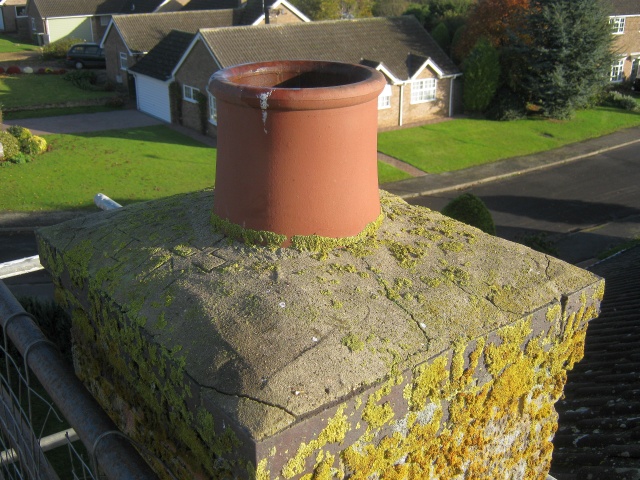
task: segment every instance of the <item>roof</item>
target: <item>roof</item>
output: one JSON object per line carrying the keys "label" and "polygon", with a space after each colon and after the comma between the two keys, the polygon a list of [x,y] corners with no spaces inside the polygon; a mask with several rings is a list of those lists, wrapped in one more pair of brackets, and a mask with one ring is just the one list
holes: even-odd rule
{"label": "roof", "polygon": [[587,332],[584,358],[568,375],[568,381],[564,392],[565,398],[556,404],[559,415],[559,429],[555,435],[551,475],[560,480],[576,480],[585,478],[602,479],[609,478],[623,479],[640,478],[640,247],[636,247],[589,268],[592,272],[605,278],[606,284],[600,316],[590,322]]}
{"label": "roof", "polygon": [[199,29],[204,28],[230,26],[234,24],[234,16],[238,14],[232,9],[219,10],[188,11],[146,14],[124,15],[115,16],[112,21],[131,53],[147,53],[162,40],[171,30],[178,30],[195,34]]}
{"label": "roof", "polygon": [[146,55],[139,60],[130,70],[135,73],[139,73],[164,81],[170,78],[173,69],[190,44],[194,36],[194,33],[172,30]]}
{"label": "roof", "polygon": [[608,0],[610,6],[608,8],[610,15],[640,15],[640,2],[637,0]]}
{"label": "roof", "polygon": [[323,60],[353,63],[366,63],[371,66],[383,66],[398,79],[407,80],[416,73],[415,58],[427,59],[436,64],[445,76],[458,74],[459,70],[413,16],[403,16],[390,18],[373,18],[248,27],[238,27],[230,29],[202,29],[200,34],[211,50],[222,68],[243,63],[274,60]]}
{"label": "roof", "polygon": [[162,2],[162,0],[32,0],[36,5],[38,10],[43,18],[49,18],[88,15],[105,15],[122,13],[135,11],[141,13],[146,13],[155,10]]}

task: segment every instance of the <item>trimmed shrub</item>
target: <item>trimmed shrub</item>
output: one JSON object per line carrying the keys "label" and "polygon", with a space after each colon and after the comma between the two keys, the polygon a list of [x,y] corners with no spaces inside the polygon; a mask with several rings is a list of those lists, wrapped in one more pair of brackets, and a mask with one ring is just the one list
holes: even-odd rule
{"label": "trimmed shrub", "polygon": [[609,106],[614,108],[618,108],[629,111],[640,111],[640,106],[632,96],[623,94],[619,92],[615,91],[609,91],[604,97],[600,103],[605,106]]}
{"label": "trimmed shrub", "polygon": [[47,151],[48,146],[46,140],[39,136],[33,135],[25,142],[25,146],[23,149],[21,143],[21,148],[23,152],[29,155],[38,155],[43,153]]}
{"label": "trimmed shrub", "polygon": [[96,85],[97,80],[97,76],[95,72],[87,70],[75,70],[68,73],[64,76],[64,79],[70,82],[77,87],[84,90],[103,90],[100,86]]}
{"label": "trimmed shrub", "polygon": [[28,74],[33,74],[34,72],[33,68],[28,66],[27,66],[22,69],[22,71],[23,73]]}
{"label": "trimmed shrub", "polygon": [[504,121],[516,120],[525,118],[527,114],[526,105],[526,100],[521,96],[507,87],[502,87],[496,94],[491,104],[485,114],[487,118],[491,120]]}
{"label": "trimmed shrub", "polygon": [[0,134],[0,144],[2,144],[4,156],[1,161],[9,161],[20,153],[20,147],[18,141],[14,136],[7,132],[3,131]]}
{"label": "trimmed shrub", "polygon": [[65,58],[68,51],[74,44],[80,43],[84,43],[84,39],[72,38],[64,38],[54,42],[53,42],[43,47],[42,52],[42,58],[45,60],[56,59],[60,59]]}
{"label": "trimmed shrub", "polygon": [[443,214],[464,223],[475,227],[488,234],[495,235],[495,225],[490,212],[482,200],[470,193],[466,193],[457,197],[447,204],[442,211]]}
{"label": "trimmed shrub", "polygon": [[18,74],[22,73],[20,67],[13,65],[11,66],[9,66],[6,71],[7,74]]}
{"label": "trimmed shrub", "polygon": [[41,67],[35,72],[38,74],[45,74],[46,72],[45,73],[45,68]]}
{"label": "trimmed shrub", "polygon": [[12,135],[20,142],[29,139],[32,135],[31,131],[24,127],[17,125],[11,125],[5,130]]}
{"label": "trimmed shrub", "polygon": [[111,97],[106,100],[105,102],[105,106],[113,108],[120,108],[124,107],[126,103],[126,99],[122,96],[114,96],[116,97]]}
{"label": "trimmed shrub", "polygon": [[0,74],[4,74],[5,72],[5,71],[4,67],[0,67]]}

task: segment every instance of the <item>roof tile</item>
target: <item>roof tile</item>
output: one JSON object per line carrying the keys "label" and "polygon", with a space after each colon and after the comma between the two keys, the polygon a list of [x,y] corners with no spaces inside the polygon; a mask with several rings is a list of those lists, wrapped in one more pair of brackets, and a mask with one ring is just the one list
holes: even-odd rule
{"label": "roof tile", "polygon": [[190,11],[127,15],[121,15],[113,18],[114,23],[128,47],[134,53],[147,53],[155,46],[172,30],[179,30],[195,34],[201,28],[221,27],[233,25],[238,12],[232,9],[218,10]]}
{"label": "roof tile", "polygon": [[551,473],[557,480],[600,479],[640,479],[640,352],[640,259],[640,247],[636,247],[593,266],[590,270],[606,279],[606,286],[600,316],[591,322],[587,331],[584,359],[569,373],[564,398],[556,406],[559,416],[559,428],[553,440],[554,448]]}
{"label": "roof tile", "polygon": [[[390,18],[372,18],[251,27],[238,27],[230,29],[203,29],[200,33],[215,54],[222,67],[226,67],[243,63],[273,60],[323,60],[356,63],[381,63],[397,78],[403,80],[409,79],[428,57],[447,75],[456,74],[460,71],[413,16],[403,16]],[[416,66],[416,59],[421,59],[421,64]]]}

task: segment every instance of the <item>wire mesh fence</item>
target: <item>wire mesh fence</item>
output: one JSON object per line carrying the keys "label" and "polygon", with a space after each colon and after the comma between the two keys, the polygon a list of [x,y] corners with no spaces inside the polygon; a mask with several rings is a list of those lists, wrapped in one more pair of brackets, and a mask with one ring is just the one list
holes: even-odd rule
{"label": "wire mesh fence", "polygon": [[86,449],[74,447],[73,442],[78,440],[76,433],[58,411],[47,395],[44,389],[30,371],[24,359],[13,345],[3,329],[2,334],[3,343],[0,352],[0,478],[9,480],[18,479],[98,479],[99,475],[89,467]]}

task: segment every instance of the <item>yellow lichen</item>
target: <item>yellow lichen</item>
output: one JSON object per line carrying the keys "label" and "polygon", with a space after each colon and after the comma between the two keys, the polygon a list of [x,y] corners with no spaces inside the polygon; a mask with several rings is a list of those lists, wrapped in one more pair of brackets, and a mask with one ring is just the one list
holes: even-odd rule
{"label": "yellow lichen", "polygon": [[344,412],[346,405],[341,405],[334,416],[330,419],[325,428],[321,431],[316,439],[312,440],[307,444],[302,442],[294,457],[289,460],[282,469],[282,474],[286,480],[301,473],[305,470],[306,461],[312,454],[315,451],[322,448],[328,444],[340,444],[344,440],[345,436],[349,429],[350,425]]}

